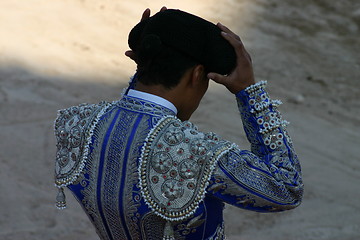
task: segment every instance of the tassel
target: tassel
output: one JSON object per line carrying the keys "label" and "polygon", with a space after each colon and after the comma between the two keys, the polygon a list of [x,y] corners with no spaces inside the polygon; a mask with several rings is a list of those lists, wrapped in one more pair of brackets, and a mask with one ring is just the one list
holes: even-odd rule
{"label": "tassel", "polygon": [[174,233],[173,229],[170,222],[168,221],[167,221],[164,229],[163,240],[175,240]]}
{"label": "tassel", "polygon": [[65,209],[66,207],[66,197],[64,191],[62,187],[60,187],[59,190],[58,194],[56,198],[56,207],[59,209]]}

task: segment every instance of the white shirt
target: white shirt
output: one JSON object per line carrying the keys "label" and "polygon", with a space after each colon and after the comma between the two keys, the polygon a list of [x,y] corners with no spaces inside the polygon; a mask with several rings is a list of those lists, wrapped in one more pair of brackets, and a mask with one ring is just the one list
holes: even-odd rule
{"label": "white shirt", "polygon": [[178,111],[174,104],[167,100],[159,96],[144,92],[132,89],[131,88],[128,92],[127,96],[129,96],[141,99],[155,103],[167,108],[173,111],[175,114],[176,115]]}

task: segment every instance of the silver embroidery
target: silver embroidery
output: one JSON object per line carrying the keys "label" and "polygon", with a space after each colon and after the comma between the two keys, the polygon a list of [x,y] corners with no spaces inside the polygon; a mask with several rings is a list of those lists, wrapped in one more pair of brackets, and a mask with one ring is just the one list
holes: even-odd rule
{"label": "silver embroidery", "polygon": [[142,218],[141,223],[141,227],[142,239],[153,240],[158,240],[162,238],[164,229],[166,222],[166,221],[159,216],[152,212],[149,212]]}
{"label": "silver embroidery", "polygon": [[219,225],[218,225],[214,234],[214,235],[207,239],[208,240],[225,240],[226,238],[225,239],[224,223],[223,223]]}
{"label": "silver embroidery", "polygon": [[[280,168],[274,165],[267,166],[255,155],[246,153],[246,151],[235,150],[229,152],[226,157],[220,159],[219,163],[222,168],[237,181],[237,183],[255,193],[257,193],[279,204],[293,205],[298,203],[299,196],[289,189],[295,190],[299,187],[293,184],[297,181],[295,177],[285,172],[285,168],[280,171]],[[285,173],[284,175],[280,175],[276,177],[276,173],[272,173],[272,171],[279,171],[280,174]],[[277,177],[282,181],[275,181]],[[288,170],[291,172],[294,170],[290,169]],[[239,185],[237,185],[237,186],[240,191]]]}
{"label": "silver embroidery", "polygon": [[[128,238],[124,234],[124,229],[117,227],[111,227],[118,225],[126,226],[126,220],[121,218],[121,214],[124,214],[124,208],[129,201],[125,197],[125,188],[123,195],[122,202],[120,202],[119,196],[121,189],[121,185],[124,169],[128,170],[129,160],[125,162],[124,158],[127,138],[128,139],[131,132],[128,128],[128,126],[132,126],[135,120],[137,115],[133,113],[129,114],[123,111],[121,111],[117,119],[109,137],[109,142],[105,151],[101,183],[101,191],[98,198],[102,198],[100,202],[105,220],[109,227],[109,231],[111,232],[113,239],[121,239]],[[125,170],[125,180],[124,185],[126,189],[126,179],[128,176]]]}
{"label": "silver embroidery", "polygon": [[213,193],[219,196],[223,195],[226,200],[232,204],[252,210],[261,211],[278,211],[292,208],[300,203],[302,192],[301,172],[299,163],[290,138],[286,131],[287,122],[283,120],[277,108],[281,101],[271,100],[264,88],[267,82],[261,82],[245,90],[247,93],[241,93],[237,99],[239,108],[243,121],[246,134],[251,145],[252,151],[241,150],[238,148],[234,148],[226,154],[221,157],[218,163],[221,168],[217,168],[209,187],[208,191]]}
{"label": "silver embroidery", "polygon": [[[110,239],[106,230],[106,226],[107,222],[104,222],[99,210],[103,205],[99,206],[98,201],[101,197],[102,193],[97,194],[97,190],[100,185],[101,187],[102,181],[98,179],[100,162],[101,146],[105,137],[107,130],[108,126],[113,119],[115,114],[115,110],[103,116],[102,120],[98,124],[93,133],[93,140],[92,145],[95,146],[92,151],[86,164],[86,172],[88,175],[87,184],[82,191],[83,197],[82,203],[86,211],[95,227],[97,232],[101,239]],[[116,234],[122,238],[119,239],[126,239],[124,232],[119,223],[117,223],[118,228]],[[117,204],[112,207],[116,208]]]}
{"label": "silver embroidery", "polygon": [[64,187],[74,183],[82,172],[87,159],[89,150],[88,146],[91,140],[92,132],[96,125],[99,119],[114,103],[102,102],[98,104],[83,104],[59,111],[54,126],[55,135],[57,140],[57,151],[55,163],[55,184],[59,189],[59,194],[57,198],[57,208],[65,208],[66,206],[65,196],[62,189]]}
{"label": "silver embroidery", "polygon": [[[268,93],[264,90],[267,83],[266,81],[262,81],[258,83],[253,85],[244,90],[250,95],[248,101],[250,108],[250,112],[255,118],[256,122],[259,127],[258,132],[263,135],[263,140],[265,144],[272,150],[282,147],[284,144],[284,139],[290,139],[290,137],[284,135],[282,129],[286,127],[289,123],[285,120],[283,120],[281,115],[277,108],[282,102],[279,100],[270,100]],[[240,111],[243,113],[245,111]]]}
{"label": "silver embroidery", "polygon": [[105,102],[98,104],[84,104],[59,111],[58,116],[55,121],[55,134],[57,141],[57,151],[55,171],[55,182],[57,186],[63,187],[73,183],[81,172],[86,160],[87,150],[82,147],[88,143],[90,135],[98,120],[98,116],[100,116],[112,105]]}
{"label": "silver embroidery", "polygon": [[178,221],[186,218],[193,214],[204,197],[206,186],[216,163],[220,156],[230,149],[231,144],[225,141],[221,141],[213,134],[205,134],[198,132],[196,127],[189,122],[182,122],[173,116],[162,118],[149,134],[143,148],[140,162],[139,171],[140,184],[143,196],[145,201],[154,212],[165,219],[172,221]]}
{"label": "silver embroidery", "polygon": [[141,239],[140,226],[140,214],[138,211],[138,209],[141,205],[140,201],[142,200],[140,189],[137,187],[139,182],[138,177],[138,163],[139,153],[145,139],[149,131],[149,127],[147,123],[149,119],[149,116],[144,116],[142,119],[136,132],[130,148],[131,150],[129,154],[128,160],[125,173],[126,173],[125,181],[124,185],[123,206],[124,212],[126,219],[126,224],[128,228],[131,239],[136,240]]}
{"label": "silver embroidery", "polygon": [[[86,167],[71,184],[80,184],[84,187],[82,204],[94,224],[101,239],[160,239],[164,237],[184,239],[197,231],[201,231],[204,221],[201,214],[191,217],[203,199],[211,174],[215,182],[211,182],[207,192],[235,196],[237,205],[253,207],[264,207],[266,211],[276,211],[278,206],[259,196],[264,196],[271,199],[287,202],[297,199],[298,187],[301,178],[296,175],[300,168],[292,147],[291,140],[284,127],[285,123],[276,109],[279,102],[270,100],[263,90],[264,83],[261,87],[254,87],[247,97],[255,101],[243,106],[239,106],[252,149],[259,157],[252,157],[253,153],[238,150],[236,146],[222,140],[216,135],[212,133],[203,134],[194,125],[188,122],[183,123],[174,117],[161,117],[168,114],[174,114],[171,110],[149,102],[125,96],[123,100],[113,105],[115,109],[122,111],[126,109],[127,118],[120,115],[114,126],[121,125],[123,129],[116,129],[117,135],[113,131],[109,137],[114,142],[112,146],[107,143],[106,158],[120,161],[104,163],[101,173],[103,178],[99,178],[99,157],[105,134],[115,114],[107,110],[92,116],[92,132],[86,134],[87,142],[77,137],[90,129],[76,125],[68,130],[68,135],[74,136],[66,142],[72,150],[90,146],[91,134],[93,141],[93,149],[86,162]],[[131,127],[140,113],[149,113],[140,121],[129,148],[128,162],[124,165],[121,161],[124,157],[124,150],[131,133]],[[224,230],[221,224],[216,226],[215,234],[208,239],[225,239]],[[143,199],[152,211],[146,208],[140,208]],[[263,182],[271,182],[269,189],[264,189]],[[287,183],[286,189],[275,182]],[[67,151],[61,150],[59,156],[65,156]],[[141,158],[139,164],[136,163],[141,150]],[[215,164],[217,163],[225,170],[226,174]],[[264,162],[262,158],[265,154],[269,156]],[[66,165],[68,160],[59,158]],[[105,187],[104,183],[116,183]],[[79,161],[85,154],[79,154]],[[289,153],[293,162],[289,162]],[[147,143],[141,148],[145,139]],[[102,191],[97,193],[98,186]],[[60,197],[58,202],[64,201]],[[185,224],[183,219],[188,219]],[[286,209],[281,205],[280,209]]]}
{"label": "silver embroidery", "polygon": [[173,115],[174,113],[173,111],[167,108],[157,104],[148,101],[135,98],[126,96],[123,96],[123,101],[119,101],[117,104],[119,107],[130,110],[134,112],[148,113],[148,114],[161,116],[168,115]]}

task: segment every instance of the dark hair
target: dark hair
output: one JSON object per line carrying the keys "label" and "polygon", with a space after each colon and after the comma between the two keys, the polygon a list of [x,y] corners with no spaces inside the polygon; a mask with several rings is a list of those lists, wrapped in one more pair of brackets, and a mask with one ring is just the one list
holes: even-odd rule
{"label": "dark hair", "polygon": [[158,36],[151,34],[145,37],[142,41],[141,46],[137,52],[137,80],[146,85],[153,85],[160,84],[169,89],[176,86],[179,82],[181,78],[187,70],[199,64],[197,61],[186,55],[162,43]]}
{"label": "dark hair", "polygon": [[136,25],[130,32],[128,42],[130,47],[137,56],[138,71],[137,76],[139,81],[147,85],[156,84],[161,84],[166,87],[170,88],[176,86],[183,75],[188,69],[198,64],[202,64],[206,71],[216,72],[222,74],[229,74],[235,66],[236,62],[236,55],[234,49],[221,35],[221,30],[214,24],[194,15],[178,10],[169,9],[165,11],[160,12]]}

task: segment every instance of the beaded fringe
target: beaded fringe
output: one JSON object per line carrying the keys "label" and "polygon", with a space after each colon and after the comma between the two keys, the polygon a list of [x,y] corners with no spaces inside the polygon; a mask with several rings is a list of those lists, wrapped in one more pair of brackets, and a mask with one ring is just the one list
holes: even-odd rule
{"label": "beaded fringe", "polygon": [[59,209],[65,209],[66,207],[66,197],[64,191],[62,187],[60,187],[56,198],[56,207]]}
{"label": "beaded fringe", "polygon": [[175,240],[174,233],[171,223],[168,221],[167,221],[165,226],[163,236],[163,240]]}

